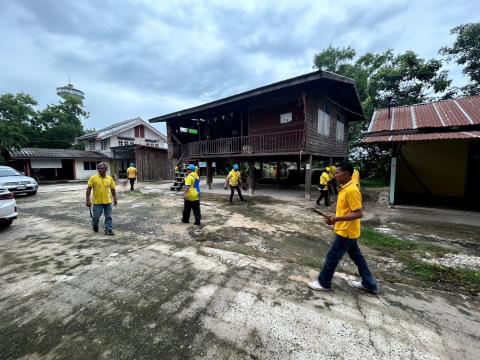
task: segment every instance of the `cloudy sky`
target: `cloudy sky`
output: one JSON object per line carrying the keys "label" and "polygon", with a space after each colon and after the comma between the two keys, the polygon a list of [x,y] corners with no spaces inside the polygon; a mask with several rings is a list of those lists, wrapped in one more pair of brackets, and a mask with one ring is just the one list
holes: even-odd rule
{"label": "cloudy sky", "polygon": [[[85,128],[100,128],[115,122],[139,116],[145,119],[175,111],[311,71],[314,54],[329,46],[353,46],[360,54],[368,51],[379,52],[391,48],[398,52],[412,49],[425,58],[437,57],[439,47],[451,44],[454,39],[448,31],[459,24],[479,21],[477,3],[471,0],[373,0],[320,0],[224,1],[137,0],[0,0],[0,93],[26,92],[35,97],[41,107],[59,101],[54,89],[67,83],[69,75],[72,83],[86,94],[85,106],[92,116],[84,121]],[[448,66],[457,85],[465,81],[458,67]]]}

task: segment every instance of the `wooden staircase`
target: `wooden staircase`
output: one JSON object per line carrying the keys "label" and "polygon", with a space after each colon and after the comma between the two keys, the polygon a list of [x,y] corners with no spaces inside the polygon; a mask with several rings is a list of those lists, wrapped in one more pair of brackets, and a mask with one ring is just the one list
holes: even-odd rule
{"label": "wooden staircase", "polygon": [[172,191],[181,191],[184,185],[185,178],[187,175],[186,169],[184,167],[183,169],[179,169],[179,170],[175,172],[175,175],[174,182],[170,189]]}

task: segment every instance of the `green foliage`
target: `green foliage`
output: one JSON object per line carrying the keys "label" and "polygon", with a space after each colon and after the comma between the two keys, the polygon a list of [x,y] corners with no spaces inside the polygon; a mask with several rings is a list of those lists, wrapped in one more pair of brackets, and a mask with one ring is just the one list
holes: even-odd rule
{"label": "green foliage", "polygon": [[449,61],[454,60],[458,64],[463,66],[463,74],[470,76],[470,83],[465,86],[461,89],[464,95],[480,95],[480,22],[460,25],[452,29],[450,33],[458,36],[452,46],[447,46],[440,49],[439,53],[446,56]]}
{"label": "green foliage", "polygon": [[82,101],[73,97],[68,97],[55,105],[48,105],[45,109],[38,111],[33,108],[38,104],[34,98],[26,94],[21,93],[17,94],[4,94],[0,96],[0,149],[4,149],[28,147],[68,148],[72,146],[74,138],[83,134],[83,127],[80,119],[89,115],[84,109]]}
{"label": "green foliage", "polygon": [[0,95],[0,148],[18,148],[23,146],[28,143],[29,139],[34,138],[40,130],[37,120],[37,114],[33,107],[37,105],[37,101],[29,95],[22,93],[16,94],[8,94]]}
{"label": "green foliage", "polygon": [[334,48],[331,46],[314,56],[314,67],[323,70],[332,71],[355,80],[357,92],[359,96],[366,119],[360,122],[350,123],[348,136],[349,142],[349,157],[356,162],[363,177],[372,178],[379,178],[386,182],[388,181],[390,161],[390,147],[378,145],[362,145],[362,139],[375,109],[391,106],[409,105],[432,100],[435,96],[440,97],[449,87],[451,82],[446,71],[441,70],[442,65],[441,61],[433,59],[427,60],[420,58],[415,52],[411,51],[396,55],[391,49],[378,54],[368,53],[356,58],[356,51],[352,47],[342,48]]}

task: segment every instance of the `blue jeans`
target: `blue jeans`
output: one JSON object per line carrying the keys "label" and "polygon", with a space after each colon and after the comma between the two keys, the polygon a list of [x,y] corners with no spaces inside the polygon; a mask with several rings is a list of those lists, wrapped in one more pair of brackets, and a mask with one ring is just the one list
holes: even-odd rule
{"label": "blue jeans", "polygon": [[93,211],[92,226],[98,226],[100,217],[103,211],[105,218],[105,230],[112,230],[112,204],[94,204],[93,207]]}
{"label": "blue jeans", "polygon": [[339,262],[345,253],[347,253],[357,267],[362,279],[362,284],[368,291],[373,292],[377,291],[377,283],[369,269],[367,263],[360,250],[357,240],[346,238],[336,234],[336,237],[327,253],[324,265],[318,277],[319,283],[325,288],[330,288],[334,272]]}

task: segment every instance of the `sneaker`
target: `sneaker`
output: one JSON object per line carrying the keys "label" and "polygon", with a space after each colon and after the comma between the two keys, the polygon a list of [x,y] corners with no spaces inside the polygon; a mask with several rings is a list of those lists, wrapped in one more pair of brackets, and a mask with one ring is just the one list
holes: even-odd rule
{"label": "sneaker", "polygon": [[98,232],[99,230],[99,229],[98,225],[93,225],[92,227],[94,232]]}
{"label": "sneaker", "polygon": [[200,226],[202,224],[199,222],[194,222],[194,225]]}
{"label": "sneaker", "polygon": [[111,236],[115,235],[112,230],[105,229],[105,235]]}
{"label": "sneaker", "polygon": [[313,290],[322,291],[334,291],[330,288],[326,288],[321,285],[318,281],[319,280],[316,280],[309,283],[308,282],[308,287]]}
{"label": "sneaker", "polygon": [[182,223],[187,223],[188,225],[189,221],[187,221],[181,220]]}
{"label": "sneaker", "polygon": [[376,294],[378,293],[378,289],[372,290],[370,290],[363,286],[363,284],[359,281],[351,281],[350,284],[353,287],[362,290],[366,291],[372,294]]}

